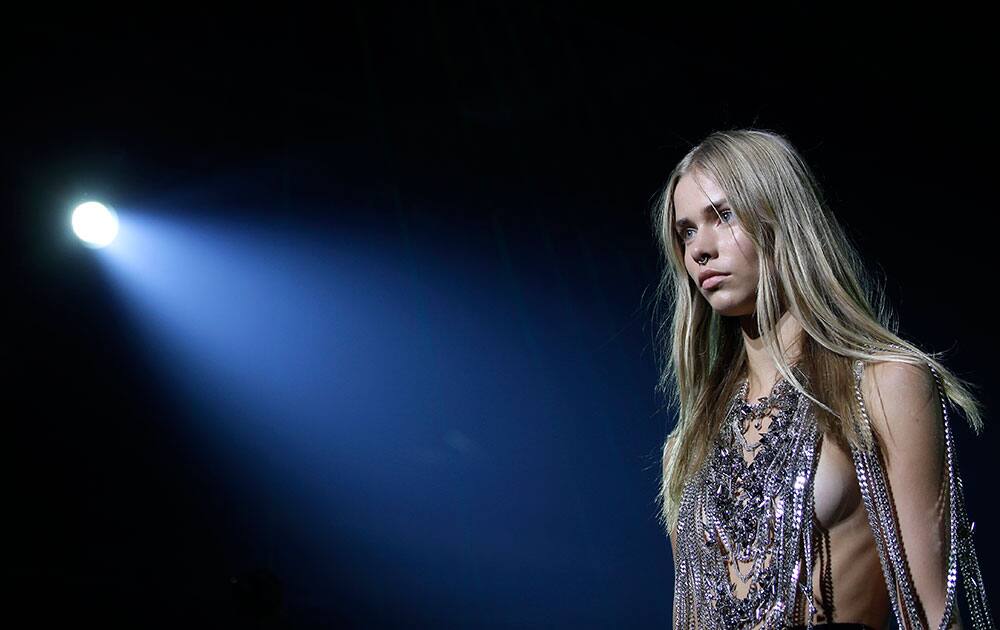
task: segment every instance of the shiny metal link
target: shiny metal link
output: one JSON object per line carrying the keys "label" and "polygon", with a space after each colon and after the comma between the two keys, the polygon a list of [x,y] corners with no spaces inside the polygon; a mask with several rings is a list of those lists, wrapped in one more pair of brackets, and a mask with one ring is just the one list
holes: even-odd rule
{"label": "shiny metal link", "polygon": [[[680,502],[676,534],[679,559],[675,559],[675,628],[785,628],[796,611],[796,604],[804,599],[810,617],[816,612],[812,590],[811,567],[802,558],[812,559],[814,499],[813,486],[820,436],[810,402],[783,379],[775,384],[769,397],[754,404],[745,403],[746,382],[729,406],[727,416],[709,459],[686,487]],[[760,415],[770,415],[771,421],[758,444],[746,444],[741,432],[750,426],[761,429]],[[744,596],[737,595],[737,582],[747,591]],[[743,452],[754,454],[750,464],[745,461]]]}
{"label": "shiny metal link", "polygon": [[[919,612],[915,590],[905,562],[905,555],[886,479],[880,463],[877,445],[873,453],[853,448],[853,457],[863,500],[875,539],[893,611],[900,628],[924,630],[924,622]],[[957,454],[949,421],[947,402],[938,372],[928,363],[935,382],[942,413],[949,484],[949,555],[946,587],[947,591],[945,611],[937,627],[941,630],[947,629],[951,623],[956,602],[957,575],[960,563],[965,587],[966,599],[974,630],[995,628],[990,612],[972,538],[972,526],[968,524],[968,519],[957,461]],[[861,387],[864,363],[861,359],[854,363],[855,383],[855,395],[862,420],[871,431],[871,423],[866,410]],[[897,595],[897,589],[902,595],[902,603]]]}
{"label": "shiny metal link", "polygon": [[[802,621],[809,629],[817,612],[813,595],[813,552],[814,478],[822,439],[811,401],[780,378],[769,396],[752,405],[744,401],[748,382],[731,402],[720,433],[706,462],[687,484],[681,496],[675,533],[674,627],[680,629],[782,629]],[[873,451],[852,447],[852,455],[863,502],[884,576],[892,610],[899,628],[925,630],[908,567],[885,473],[877,445]],[[970,522],[965,508],[964,493],[940,375],[928,364],[935,379],[943,414],[948,474],[950,540],[945,613],[937,627],[946,630],[957,606],[957,581],[960,568],[973,630],[994,629],[973,539],[974,523]],[[740,429],[754,423],[761,412],[769,412],[773,420],[757,445],[747,443]],[[861,421],[872,430],[861,389],[864,361],[854,363],[855,395]],[[737,596],[736,581],[749,590],[744,597]],[[744,460],[743,451],[754,454],[750,464]],[[735,578],[729,573],[730,562],[735,568]]]}

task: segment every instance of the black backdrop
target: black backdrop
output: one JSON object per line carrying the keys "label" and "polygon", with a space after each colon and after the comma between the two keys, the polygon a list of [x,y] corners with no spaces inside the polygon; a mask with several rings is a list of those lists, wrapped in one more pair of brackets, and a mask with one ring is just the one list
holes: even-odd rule
{"label": "black backdrop", "polygon": [[[5,446],[5,576],[10,617],[125,620],[140,625],[249,624],[246,602],[225,581],[265,571],[226,519],[217,518],[218,498],[199,480],[204,471],[177,458],[181,434],[168,428],[188,412],[167,386],[153,378],[90,254],[64,237],[65,200],[86,189],[117,200],[200,191],[201,208],[217,199],[222,209],[265,198],[267,210],[244,209],[239,221],[277,210],[295,219],[325,218],[332,205],[391,209],[387,227],[447,225],[458,238],[500,220],[513,251],[525,253],[537,229],[584,244],[612,287],[604,295],[608,336],[639,376],[645,411],[655,413],[648,325],[639,300],[655,281],[657,259],[648,224],[650,197],[685,150],[712,129],[756,125],[784,133],[802,150],[868,261],[889,279],[885,288],[901,315],[901,332],[932,350],[950,349],[950,366],[977,384],[993,424],[996,346],[990,328],[995,294],[992,68],[984,15],[963,12],[891,14],[875,9],[757,11],[598,8],[569,3],[351,3],[313,11],[39,10],[6,23],[3,168],[9,177],[4,215],[14,240],[11,288]],[[276,624],[320,627],[337,622],[365,627],[447,624],[449,617],[386,608],[377,596],[346,598],[331,581],[327,599],[309,611],[286,606]],[[978,438],[960,424],[957,433],[986,579],[995,583],[997,521],[990,502],[994,427]],[[657,565],[636,570],[630,590],[649,595],[628,623],[660,627],[669,621],[670,554],[649,518],[621,525],[623,537],[641,528]],[[658,446],[669,420],[653,414],[635,437],[636,462]],[[569,283],[589,281],[577,254],[567,251],[558,268]],[[646,495],[655,482],[655,469],[638,467]],[[247,598],[266,608],[268,588]],[[567,625],[570,617],[555,617],[539,625]],[[527,263],[514,271],[528,278],[534,271]]]}

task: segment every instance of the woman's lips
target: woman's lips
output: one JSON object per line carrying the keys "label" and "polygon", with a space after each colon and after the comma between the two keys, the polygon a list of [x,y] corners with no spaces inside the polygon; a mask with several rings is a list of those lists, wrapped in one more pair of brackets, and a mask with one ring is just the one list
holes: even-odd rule
{"label": "woman's lips", "polygon": [[725,279],[727,275],[714,275],[705,280],[701,287],[704,289],[710,289],[715,287]]}

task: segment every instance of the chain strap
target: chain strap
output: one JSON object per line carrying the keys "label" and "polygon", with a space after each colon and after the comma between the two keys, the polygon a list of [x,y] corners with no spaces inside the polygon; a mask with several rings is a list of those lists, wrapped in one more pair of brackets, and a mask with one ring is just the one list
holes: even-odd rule
{"label": "chain strap", "polygon": [[[871,453],[859,448],[852,448],[859,485],[885,578],[893,611],[900,628],[924,629],[917,610],[916,595],[906,565],[897,525],[888,491],[888,485],[877,454],[877,448]],[[969,522],[957,459],[957,453],[948,418],[948,407],[938,371],[927,363],[934,377],[942,412],[946,446],[946,462],[949,473],[950,538],[945,613],[939,625],[939,630],[946,630],[952,619],[956,601],[957,573],[960,565],[966,597],[973,628],[977,630],[991,630],[995,628],[990,612],[972,535],[975,524]],[[859,359],[855,363],[855,395],[862,419],[871,431],[871,424],[865,406],[860,384],[865,363]],[[904,608],[910,624],[904,626]],[[898,344],[890,344],[894,347],[902,349]]]}

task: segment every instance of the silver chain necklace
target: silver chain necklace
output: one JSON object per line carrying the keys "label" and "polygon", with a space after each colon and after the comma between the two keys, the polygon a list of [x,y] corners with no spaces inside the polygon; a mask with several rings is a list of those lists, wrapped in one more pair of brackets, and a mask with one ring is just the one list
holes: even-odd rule
{"label": "silver chain necklace", "polygon": [[776,407],[782,399],[782,395],[790,386],[783,377],[779,377],[768,396],[758,398],[754,404],[746,401],[749,388],[749,378],[745,379],[737,395],[736,401],[739,406],[730,416],[730,426],[744,451],[752,453],[762,446],[765,441],[762,440],[752,444],[748,442],[745,436],[751,423],[759,433],[762,429],[763,419],[769,415],[769,410]]}
{"label": "silver chain necklace", "polygon": [[[800,584],[801,552],[811,549],[812,482],[819,436],[810,405],[801,404],[802,394],[782,378],[775,383],[769,395],[749,404],[745,399],[749,384],[746,380],[731,403],[707,462],[682,496],[677,529],[679,574],[689,577],[675,584],[675,596],[679,597],[678,617],[683,621],[691,609],[697,609],[700,628],[752,628],[762,623],[764,628],[781,628],[794,607],[800,588],[812,586]],[[772,420],[756,444],[748,444],[744,434],[751,423],[760,430],[765,414]],[[755,452],[749,464],[742,453]],[[737,595],[737,583],[743,586],[746,594]],[[805,601],[812,602],[811,592]]]}

